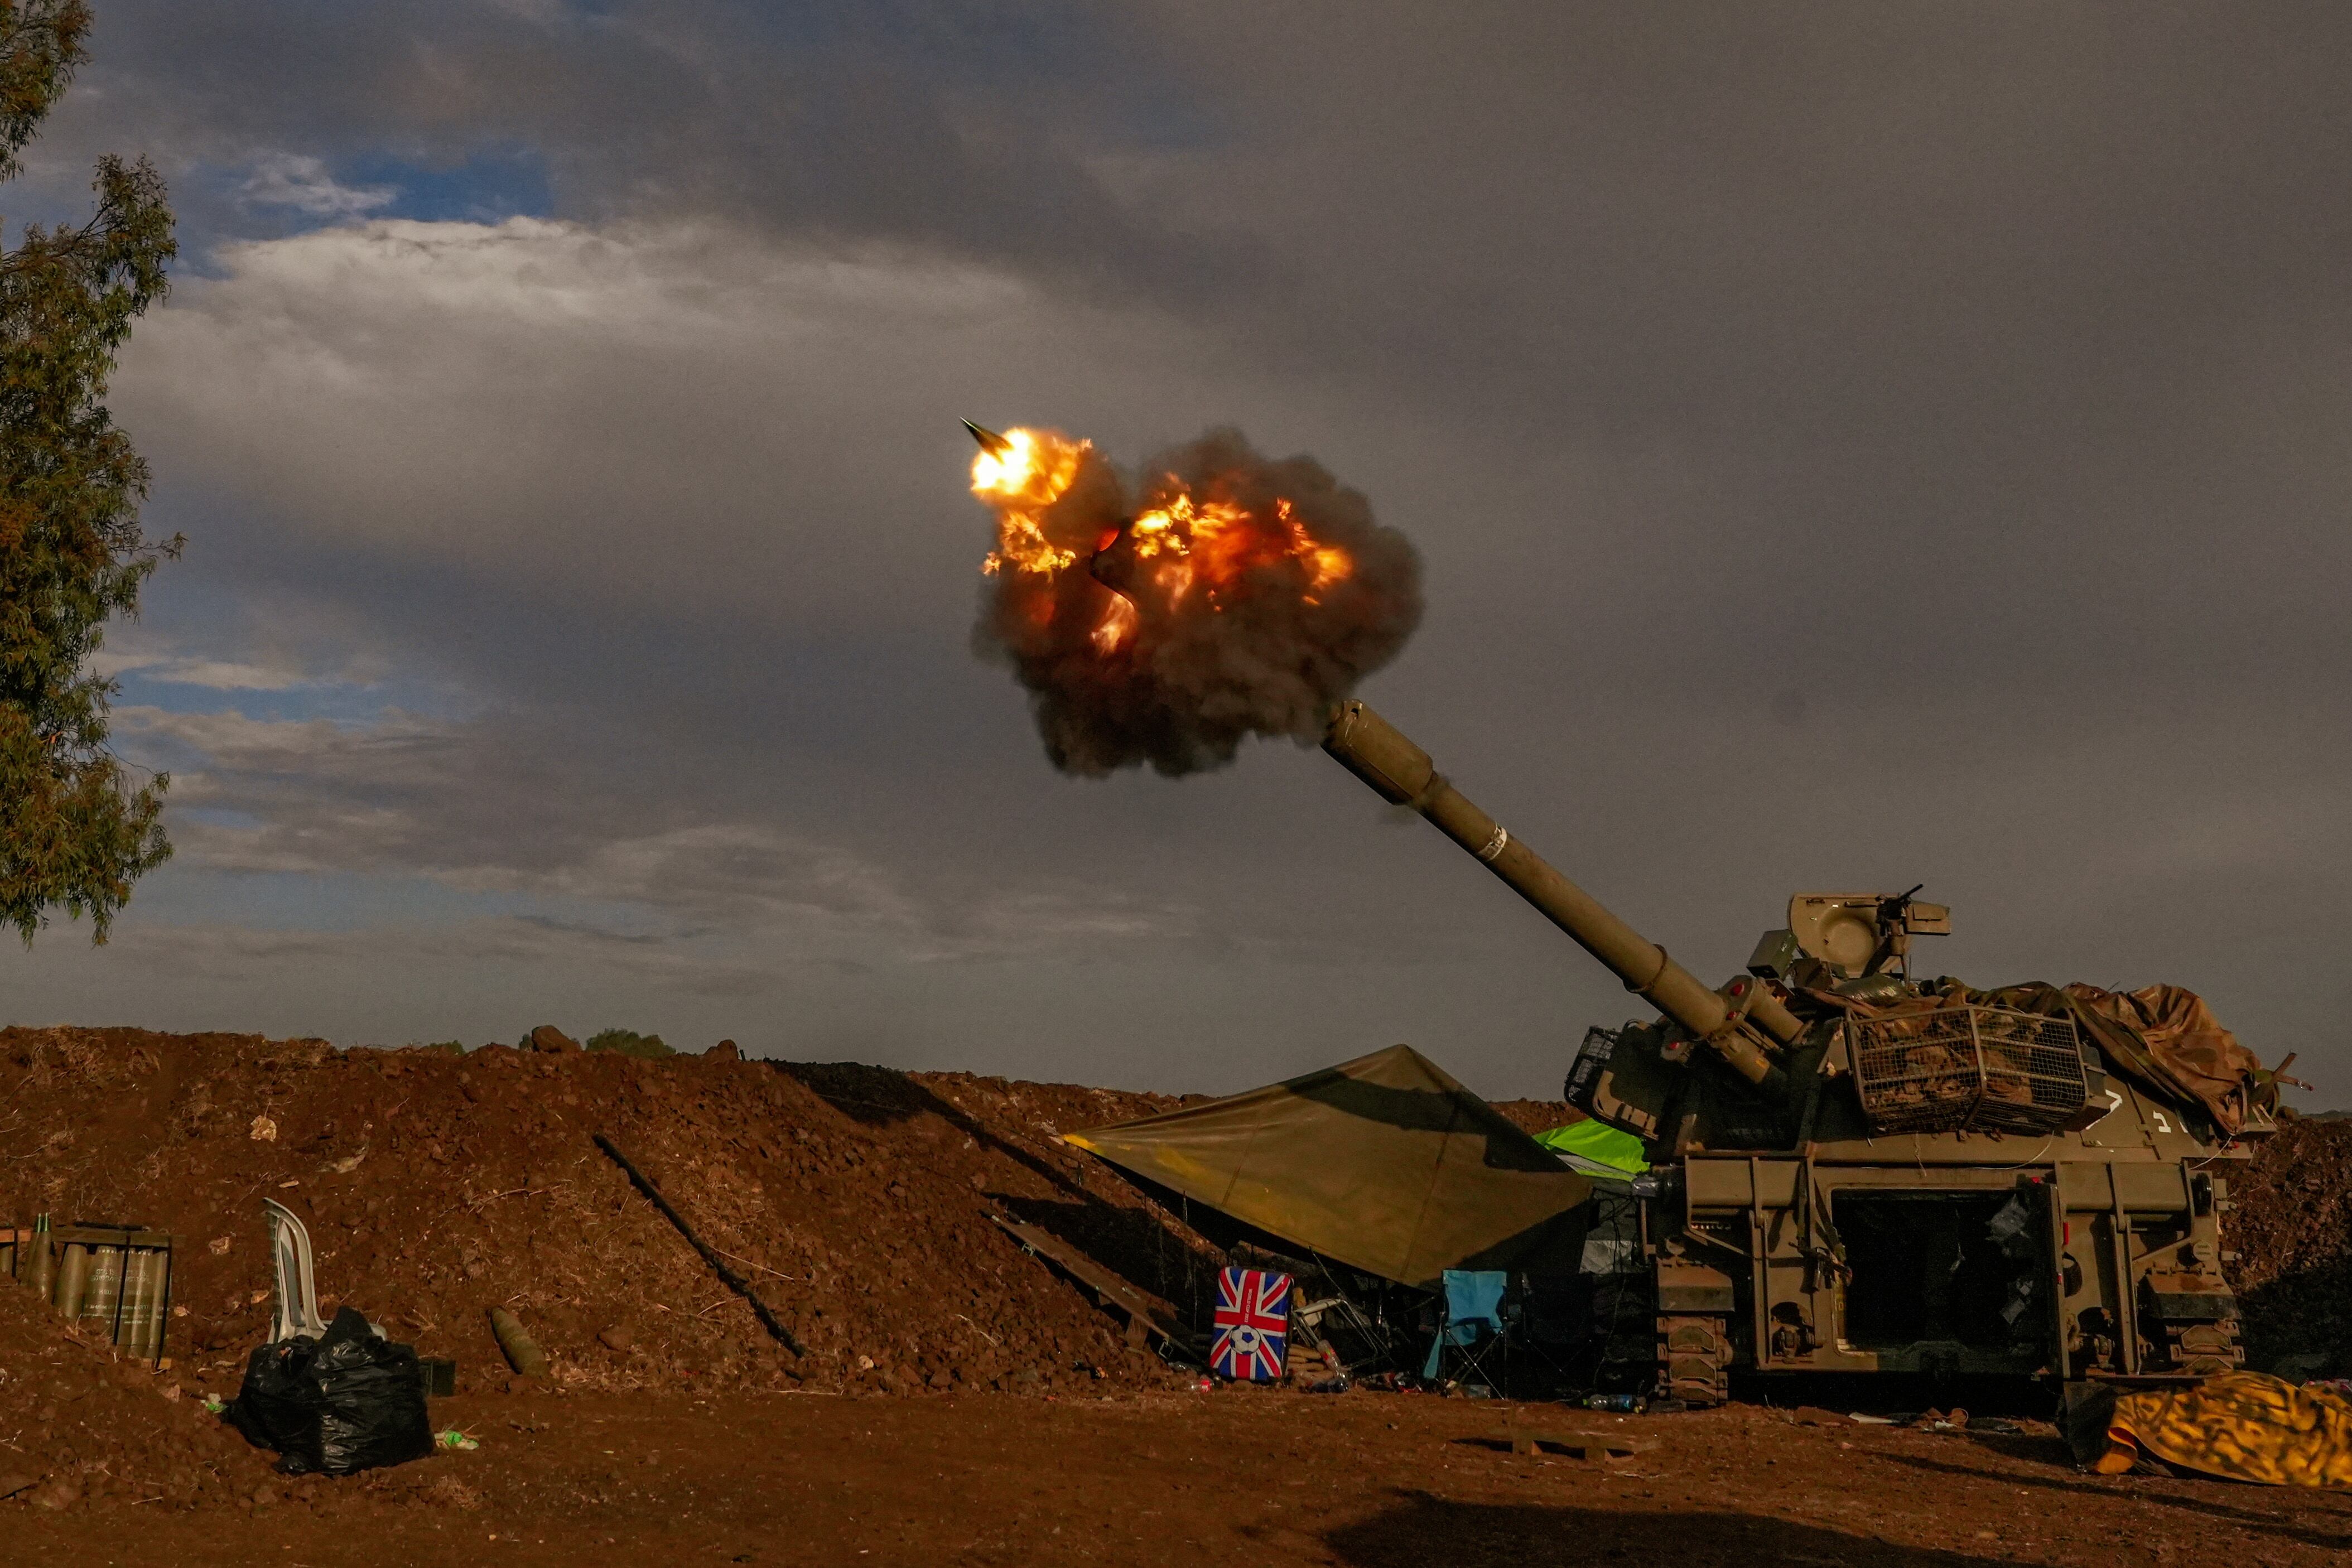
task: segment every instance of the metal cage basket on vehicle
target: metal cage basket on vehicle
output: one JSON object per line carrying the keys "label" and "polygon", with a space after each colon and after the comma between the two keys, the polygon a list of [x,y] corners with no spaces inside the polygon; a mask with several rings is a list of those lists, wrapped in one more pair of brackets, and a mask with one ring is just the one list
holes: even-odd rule
{"label": "metal cage basket on vehicle", "polygon": [[1868,1121],[1874,1134],[1984,1132],[2042,1136],[2062,1130],[2084,1110],[2089,1089],[2074,1024],[2070,1019],[1983,1007],[1965,1006],[1852,1021],[1849,1039],[1856,1087]]}

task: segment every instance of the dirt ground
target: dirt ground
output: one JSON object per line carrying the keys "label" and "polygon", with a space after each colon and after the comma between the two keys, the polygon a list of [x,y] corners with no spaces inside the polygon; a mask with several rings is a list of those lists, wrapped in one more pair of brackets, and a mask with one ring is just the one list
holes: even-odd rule
{"label": "dirt ground", "polygon": [[[1582,1410],[1374,1392],[1195,1391],[1081,1291],[1020,1250],[1000,1221],[1036,1226],[1199,1318],[1211,1245],[1056,1133],[1173,1106],[1169,1097],[866,1067],[739,1061],[730,1051],[654,1062],[541,1049],[338,1051],[323,1042],[120,1030],[0,1030],[0,1225],[37,1214],[143,1222],[179,1235],[167,1363],[151,1371],[26,1291],[0,1290],[0,1539],[13,1562],[294,1565],[626,1562],[651,1550],[683,1562],[940,1563],[1305,1562],[1344,1564],[2152,1563],[2159,1568],[2331,1560],[2352,1544],[2352,1499],[2201,1481],[2082,1476],[2046,1427],[2001,1436],[1801,1424],[1761,1405],[1622,1422],[1658,1445],[1612,1467],[1486,1443],[1507,1420],[1570,1432],[1620,1421]],[[348,1301],[458,1369],[458,1392],[432,1413],[482,1446],[353,1479],[288,1480],[204,1407],[235,1392],[268,1313],[260,1196],[291,1205],[313,1229],[325,1305]],[[2257,1349],[2342,1364],[2352,1237],[2352,1124],[2294,1125],[2235,1185],[2240,1288]],[[786,1355],[587,1139],[613,1132],[760,1287],[808,1348]],[[553,1363],[545,1384],[507,1378],[482,1315],[494,1303],[522,1316]],[[1563,1108],[1525,1102],[1500,1108],[1526,1126],[1551,1125]]]}
{"label": "dirt ground", "polygon": [[[37,1563],[332,1565],[615,1563],[656,1552],[667,1563],[941,1564],[1305,1563],[1387,1568],[1644,1562],[1683,1564],[2153,1563],[2160,1568],[2340,1562],[2352,1544],[2352,1496],[2075,1473],[2055,1437],[1937,1435],[1888,1427],[1803,1426],[1756,1406],[1673,1416],[1616,1417],[1542,1406],[1359,1392],[1339,1396],[1223,1391],[1066,1398],[979,1394],[888,1398],[805,1394],[466,1396],[436,1403],[436,1419],[478,1434],[482,1448],[360,1478],[286,1482],[256,1470],[268,1501],[170,1513],[120,1495],[65,1516],[11,1510],[5,1525],[11,1560]],[[1657,1448],[1612,1464],[1515,1454],[1485,1440],[1508,1424],[1541,1430],[1613,1430],[1657,1439]]]}

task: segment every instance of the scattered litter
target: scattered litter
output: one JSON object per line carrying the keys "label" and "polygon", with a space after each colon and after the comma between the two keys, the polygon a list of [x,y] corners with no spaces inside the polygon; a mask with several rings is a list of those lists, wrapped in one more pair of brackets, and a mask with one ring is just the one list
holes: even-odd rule
{"label": "scattered litter", "polygon": [[1858,1424],[1876,1426],[1891,1426],[1898,1424],[1895,1417],[1854,1412],[1849,1413],[1848,1419]]}
{"label": "scattered litter", "polygon": [[257,1114],[252,1120],[249,1129],[249,1136],[252,1141],[272,1142],[276,1140],[278,1130],[276,1122],[266,1114]]}
{"label": "scattered litter", "polygon": [[445,1450],[467,1451],[478,1450],[481,1446],[478,1439],[452,1427],[438,1433],[434,1439],[436,1448]]}

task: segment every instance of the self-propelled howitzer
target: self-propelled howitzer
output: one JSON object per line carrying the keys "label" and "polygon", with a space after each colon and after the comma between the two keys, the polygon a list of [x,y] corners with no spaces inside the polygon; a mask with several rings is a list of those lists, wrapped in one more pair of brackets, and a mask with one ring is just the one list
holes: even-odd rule
{"label": "self-propelled howitzer", "polygon": [[[2220,1270],[2227,1163],[2250,1156],[2244,1140],[2269,1132],[2275,1089],[2190,994],[2159,987],[2124,998],[2082,987],[2019,986],[1990,993],[1909,977],[1911,938],[1949,932],[1948,911],[1900,894],[1800,894],[1739,977],[1712,989],[1570,882],[1453,787],[1420,748],[1359,701],[1334,710],[1324,748],[1389,800],[1415,809],[1588,951],[1662,1016],[1589,1031],[1569,1071],[1567,1097],[1590,1115],[1643,1139],[1650,1163],[1616,1266],[1643,1274],[1654,1316],[1656,1394],[1704,1405],[1727,1396],[1730,1373],[1910,1373],[2142,1381],[2194,1378],[2240,1364],[2236,1304]],[[2219,1040],[2200,1061],[2247,1064],[2234,1092],[2215,1092],[2213,1074],[2174,1072],[2166,1054],[2194,1026]]]}

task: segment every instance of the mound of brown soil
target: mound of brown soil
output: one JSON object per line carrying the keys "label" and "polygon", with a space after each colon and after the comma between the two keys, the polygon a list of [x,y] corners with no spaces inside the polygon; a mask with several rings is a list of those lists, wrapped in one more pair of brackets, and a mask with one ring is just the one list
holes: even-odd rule
{"label": "mound of brown soil", "polygon": [[2266,1367],[2287,1356],[2332,1357],[2328,1371],[2352,1373],[2352,1121],[2286,1119],[2261,1146],[2249,1169],[2230,1181],[2235,1209],[2225,1230],[2225,1244],[2239,1255],[2229,1270],[2241,1301],[2250,1362]]}
{"label": "mound of brown soil", "polygon": [[0,1282],[0,1499],[15,1499],[39,1510],[63,1511],[108,1501],[186,1506],[205,1496],[245,1498],[268,1479],[268,1458],[221,1427],[198,1398],[170,1373],[156,1374],[142,1362],[118,1358],[110,1346],[81,1335],[32,1292]]}
{"label": "mound of brown soil", "polygon": [[[226,1397],[267,1330],[270,1289],[261,1199],[285,1202],[310,1228],[321,1308],[352,1304],[427,1355],[455,1358],[462,1390],[507,1381],[484,1314],[503,1305],[531,1329],[563,1389],[763,1387],[890,1392],[986,1387],[1016,1390],[1161,1385],[1174,1376],[1075,1288],[1024,1252],[990,1218],[1000,1213],[1059,1233],[1162,1296],[1197,1299],[1205,1246],[1100,1166],[1055,1141],[1054,1129],[1162,1110],[1173,1100],[963,1077],[690,1057],[655,1061],[575,1051],[337,1050],[322,1042],[120,1030],[0,1030],[0,1066],[15,1080],[0,1171],[0,1222],[86,1218],[146,1225],[178,1236],[166,1378]],[[805,1358],[785,1352],[590,1141],[594,1131],[611,1134],[808,1347]]]}

